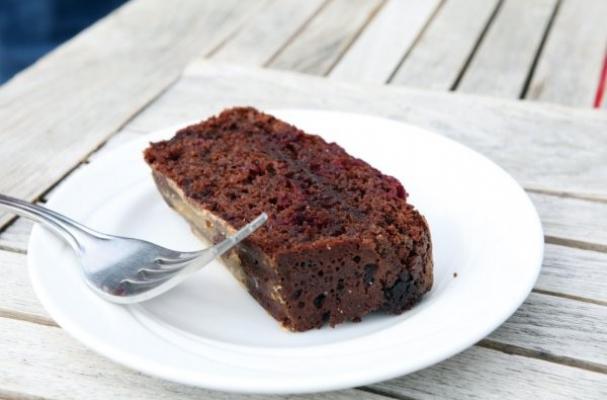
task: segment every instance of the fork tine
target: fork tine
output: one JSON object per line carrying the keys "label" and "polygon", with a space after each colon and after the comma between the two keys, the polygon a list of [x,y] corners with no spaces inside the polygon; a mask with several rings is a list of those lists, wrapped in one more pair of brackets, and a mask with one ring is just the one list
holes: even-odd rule
{"label": "fork tine", "polygon": [[138,276],[149,276],[158,277],[164,274],[172,274],[184,268],[185,264],[183,262],[182,264],[165,267],[166,266],[156,264],[155,267],[144,267],[137,271]]}
{"label": "fork tine", "polygon": [[[266,222],[268,218],[266,213],[262,213],[250,223],[231,236],[216,245],[205,250],[201,253],[194,253],[187,255],[193,257],[186,257],[176,262],[159,258],[155,261],[157,268],[144,267],[138,271],[139,276],[122,280],[120,284],[126,284],[140,287],[157,286],[161,285],[167,281],[172,280],[174,286],[191,272],[200,268],[212,260],[228,251],[247,237]],[[194,259],[198,259],[198,263],[191,263]],[[176,277],[181,275],[181,279]]]}
{"label": "fork tine", "polygon": [[179,258],[167,258],[159,257],[155,259],[155,263],[160,267],[159,270],[168,271],[181,268],[182,265],[191,261],[198,257],[198,252],[195,252]]}
{"label": "fork tine", "polygon": [[208,249],[213,253],[214,257],[221,256],[247,237],[260,227],[267,221],[268,217],[266,213],[262,213],[251,222],[242,228],[233,235],[227,238],[221,242],[214,246]]}
{"label": "fork tine", "polygon": [[[220,256],[229,250],[247,237],[267,221],[267,213],[262,213],[251,222],[242,228],[233,235],[219,243],[202,251],[207,257],[210,256],[213,258]],[[158,268],[145,268],[141,271],[158,272],[170,272],[179,270],[186,264],[199,257],[200,257],[200,252],[196,252],[192,253],[188,253],[177,259],[173,258],[166,258],[160,257],[156,258],[155,262]]]}
{"label": "fork tine", "polygon": [[166,274],[156,278],[144,278],[140,279],[132,278],[127,278],[123,279],[120,283],[122,284],[139,285],[149,286],[150,285],[157,285],[161,283],[170,279],[174,274]]}

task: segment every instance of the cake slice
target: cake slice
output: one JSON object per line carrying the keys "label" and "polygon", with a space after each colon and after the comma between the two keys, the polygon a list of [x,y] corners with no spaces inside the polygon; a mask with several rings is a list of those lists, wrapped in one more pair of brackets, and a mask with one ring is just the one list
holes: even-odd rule
{"label": "cake slice", "polygon": [[290,330],[305,331],[328,323],[332,326],[347,321],[358,321],[373,310],[399,314],[413,306],[432,287],[432,249],[429,229],[423,216],[406,202],[407,194],[402,185],[394,178],[383,174],[365,162],[349,155],[338,144],[326,142],[318,136],[307,134],[293,126],[252,108],[233,108],[198,124],[181,129],[171,140],[151,144],[145,152],[145,159],[152,169],[155,181],[166,202],[190,223],[195,233],[215,243],[264,212],[270,216],[266,224],[224,257],[224,261],[233,274],[268,312]]}

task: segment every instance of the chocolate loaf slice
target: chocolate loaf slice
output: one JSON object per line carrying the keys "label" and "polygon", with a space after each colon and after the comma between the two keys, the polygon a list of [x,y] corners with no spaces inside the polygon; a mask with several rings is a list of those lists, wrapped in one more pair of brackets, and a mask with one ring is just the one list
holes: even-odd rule
{"label": "chocolate loaf slice", "polygon": [[191,224],[195,233],[216,243],[264,211],[270,216],[266,224],[223,258],[237,279],[243,283],[254,298],[276,319],[291,330],[300,331],[321,327],[326,322],[333,326],[344,321],[357,321],[370,312],[378,310],[398,314],[413,306],[432,286],[432,258],[430,233],[425,220],[406,200],[407,195],[401,184],[394,178],[383,174],[366,163],[347,154],[342,148],[252,108],[233,108],[198,124],[182,129],[170,140],[151,144],[145,152],[145,159],[152,168],[155,181],[165,200]]}

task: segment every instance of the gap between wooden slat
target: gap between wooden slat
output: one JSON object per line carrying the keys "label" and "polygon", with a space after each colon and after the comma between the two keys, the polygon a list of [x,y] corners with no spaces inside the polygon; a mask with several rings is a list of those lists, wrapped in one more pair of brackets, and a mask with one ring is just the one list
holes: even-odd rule
{"label": "gap between wooden slat", "polygon": [[444,399],[455,400],[504,399],[534,400],[547,398],[563,400],[578,399],[582,394],[586,395],[585,399],[602,399],[607,391],[607,376],[603,374],[517,355],[513,355],[481,347],[475,346],[435,366],[392,380],[370,385],[373,389],[403,398],[411,397],[425,400]]}
{"label": "gap between wooden slat", "polygon": [[[109,137],[104,141],[97,146],[77,163],[77,164],[72,167],[59,179],[46,188],[34,202],[46,202],[47,195],[54,190],[71,175],[80,168],[85,165],[89,163],[87,159],[93,154],[100,150],[117,132]],[[7,229],[8,225],[4,228]]]}
{"label": "gap between wooden slat", "polygon": [[567,247],[576,248],[584,250],[588,250],[600,252],[607,253],[607,245],[600,244],[578,240],[572,239],[568,239],[546,235],[545,236],[545,241],[546,243],[559,245]]}
{"label": "gap between wooden slat", "polygon": [[341,60],[348,51],[356,41],[362,33],[375,17],[379,12],[386,4],[388,0],[383,0],[378,7],[377,7],[370,13],[365,21],[355,33],[352,37],[350,41],[344,48],[334,61],[325,72],[324,75],[325,76],[329,75],[330,73]]}
{"label": "gap between wooden slat", "polygon": [[[564,356],[560,356],[525,348],[519,346],[501,343],[490,339],[483,339],[475,345],[482,347],[508,354],[521,356],[573,367],[600,373],[607,373],[607,366]],[[0,309],[0,318],[8,318],[41,325],[60,328],[54,321],[23,313],[8,312],[5,316],[5,310]],[[357,388],[361,390],[376,394],[387,395],[380,390],[369,388]],[[395,397],[391,393],[390,396]],[[401,397],[407,399],[409,397]]]}
{"label": "gap between wooden slat", "polygon": [[556,292],[550,290],[538,289],[533,288],[532,292],[555,297],[557,297],[577,301],[594,304],[602,306],[607,306],[607,302],[590,298],[577,296],[564,293]]}
{"label": "gap between wooden slat", "polygon": [[407,53],[417,40],[429,21],[443,2],[443,0],[427,0],[423,3],[409,0],[388,0],[360,33],[358,37],[342,55],[327,75],[332,79],[362,83],[385,83],[402,59],[403,53]]}
{"label": "gap between wooden slat", "polygon": [[[456,79],[478,38],[496,7],[499,0],[449,0],[442,3],[430,23],[424,27],[424,33],[418,37],[414,46],[398,68],[392,75],[389,83],[415,88],[447,91]],[[471,14],[475,14],[474,18],[470,19]]]}
{"label": "gap between wooden slat", "polygon": [[475,345],[482,347],[502,352],[508,354],[517,355],[541,360],[591,371],[600,373],[607,374],[607,366],[599,364],[563,356],[559,356],[514,345],[506,344],[489,339],[483,339]]}
{"label": "gap between wooden slat", "polygon": [[[27,254],[27,251],[9,246],[0,245],[0,251],[6,251],[21,254]],[[10,226],[10,225],[11,224],[7,225]],[[2,233],[1,231],[0,234]]]}
{"label": "gap between wooden slat", "polygon": [[[133,120],[142,112],[144,111],[161,96],[173,87],[182,75],[180,74],[170,83],[166,87],[160,91],[152,98],[141,106],[141,108],[135,112],[126,119],[123,122],[116,131],[112,132],[106,139],[102,141],[93,149],[86,154],[76,165],[71,168],[59,179],[42,192],[40,196],[34,201],[45,203],[49,194],[53,191],[72,174],[81,167],[89,163],[92,156],[102,150],[116,135],[120,134],[124,127],[128,125]],[[0,234],[6,229],[7,229],[10,224],[8,224],[0,230]]]}
{"label": "gap between wooden slat", "polygon": [[264,62],[262,66],[265,67],[269,66],[283,51],[286,48],[298,37],[321,12],[334,0],[326,0],[301,26],[292,36],[287,39],[283,45],[279,47],[277,51],[266,61]]}
{"label": "gap between wooden slat", "polygon": [[20,393],[4,390],[0,388],[0,400],[49,400],[51,399],[47,398],[36,396],[29,395],[24,393]]}
{"label": "gap between wooden slat", "polygon": [[37,315],[8,309],[0,308],[0,318],[4,318],[9,319],[23,321],[36,324],[53,327],[59,327],[59,325],[53,320],[49,318],[45,318],[44,316]]}
{"label": "gap between wooden slat", "polygon": [[[238,28],[234,30],[229,34],[214,47],[212,48],[206,53],[209,57],[217,52],[231,40],[239,34],[247,23],[242,23]],[[257,9],[250,14],[251,18],[256,14],[262,10],[265,6],[271,4],[272,0],[264,0],[258,4]]]}
{"label": "gap between wooden slat", "polygon": [[384,83],[388,84],[393,81],[394,77],[398,72],[402,65],[406,60],[418,43],[419,43],[420,39],[424,34],[444,5],[447,0],[441,0],[421,29],[411,44],[411,45],[405,52],[397,64]]}
{"label": "gap between wooden slat", "polygon": [[527,95],[530,86],[535,72],[537,68],[540,58],[543,53],[550,32],[556,18],[562,2],[562,0],[557,0],[553,11],[547,23],[538,48],[532,62],[520,94],[519,95],[519,99],[524,99]]}
{"label": "gap between wooden slat", "polygon": [[[16,222],[19,217],[16,216],[11,218],[3,225],[0,225],[0,234],[1,234],[5,231],[12,225]],[[2,209],[2,213],[11,213],[7,211],[3,209]]]}
{"label": "gap between wooden slat", "polygon": [[584,195],[571,192],[551,191],[553,190],[540,189],[529,187],[524,187],[525,191],[533,193],[542,194],[558,197],[569,199],[573,199],[584,200],[594,202],[607,204],[607,198],[598,196]]}
{"label": "gap between wooden slat", "polygon": [[452,85],[449,90],[454,92],[458,87],[466,72],[479,48],[491,26],[496,18],[505,0],[500,0],[493,11],[488,20],[486,25],[481,32],[469,55],[464,63],[460,72]]}
{"label": "gap between wooden slat", "polygon": [[536,55],[548,21],[558,0],[506,0],[502,5],[499,12],[471,61],[457,89],[458,92],[515,99],[519,96],[529,71],[529,67]]}
{"label": "gap between wooden slat", "polygon": [[383,4],[383,0],[369,0],[354,2],[350,0],[333,0],[313,19],[306,26],[289,45],[283,48],[281,52],[266,65],[275,70],[285,70],[319,76],[325,74],[344,50],[358,34],[361,28],[368,20],[375,10]]}
{"label": "gap between wooden slat", "polygon": [[578,107],[591,107],[596,99],[597,84],[601,73],[601,68],[605,55],[605,47],[607,35],[607,24],[605,24],[605,15],[607,15],[607,2],[603,0],[561,0],[560,8],[526,95],[526,99],[533,101],[543,101]]}
{"label": "gap between wooden slat", "polygon": [[297,34],[303,24],[307,23],[323,6],[327,0],[309,0],[304,3],[299,0],[272,0],[265,3],[258,13],[251,18],[228,40],[219,47],[209,53],[206,57],[225,62],[235,62],[242,65],[260,66],[279,50],[290,37]]}
{"label": "gap between wooden slat", "polygon": [[376,395],[385,396],[400,400],[416,400],[415,398],[400,394],[397,394],[383,389],[379,387],[373,387],[370,386],[366,387],[358,387],[357,389],[361,391]]}

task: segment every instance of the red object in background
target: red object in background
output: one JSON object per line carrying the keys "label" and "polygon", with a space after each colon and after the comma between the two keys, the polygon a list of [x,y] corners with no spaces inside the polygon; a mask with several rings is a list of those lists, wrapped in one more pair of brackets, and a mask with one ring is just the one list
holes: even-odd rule
{"label": "red object in background", "polygon": [[605,90],[607,89],[607,52],[604,58],[602,71],[600,76],[599,85],[598,85],[595,97],[594,106],[596,108],[600,108],[605,94]]}

